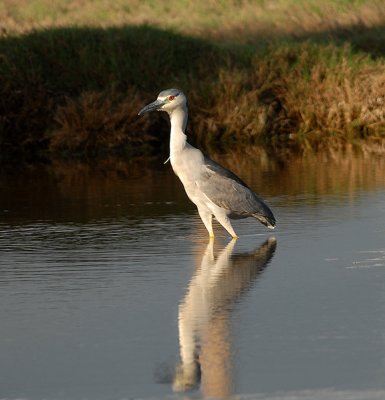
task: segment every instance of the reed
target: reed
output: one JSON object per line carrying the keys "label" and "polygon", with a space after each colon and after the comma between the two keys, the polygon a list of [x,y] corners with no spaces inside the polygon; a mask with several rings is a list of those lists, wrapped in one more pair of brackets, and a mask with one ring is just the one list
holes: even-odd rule
{"label": "reed", "polygon": [[[118,2],[106,12],[103,1],[87,2],[62,1],[52,8],[45,0],[30,2],[5,1],[0,11],[3,32],[0,38],[0,160],[7,161],[19,156],[31,158],[112,154],[146,154],[162,151],[167,141],[168,123],[157,113],[137,119],[137,111],[163,88],[180,87],[187,93],[190,103],[190,122],[188,128],[192,141],[208,149],[261,144],[271,148],[300,151],[334,149],[350,146],[367,149],[372,145],[378,149],[385,138],[385,5],[376,1],[325,1],[319,8],[313,0],[300,5],[290,0],[276,1],[274,10],[268,8],[265,2],[252,1],[232,2],[197,2],[195,7],[180,8],[185,2],[173,2],[174,18],[164,18],[168,11],[156,1],[154,10],[147,13],[148,3],[136,1]],[[213,9],[223,9],[219,16],[214,16]],[[183,21],[186,12],[192,17]],[[144,26],[143,15],[149,16]]]}

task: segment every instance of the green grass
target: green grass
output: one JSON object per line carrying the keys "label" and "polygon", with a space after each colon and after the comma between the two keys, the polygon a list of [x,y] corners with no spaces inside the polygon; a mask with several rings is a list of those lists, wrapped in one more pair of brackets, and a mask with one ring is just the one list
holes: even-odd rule
{"label": "green grass", "polygon": [[12,31],[23,32],[44,27],[51,27],[77,25],[97,27],[150,24],[165,29],[172,29],[188,35],[218,35],[223,34],[230,29],[230,34],[235,28],[248,34],[251,26],[265,30],[268,23],[270,32],[285,30],[303,31],[310,29],[322,28],[336,22],[349,23],[357,21],[357,16],[363,16],[365,22],[378,19],[380,14],[384,12],[383,2],[379,0],[326,0],[321,2],[317,0],[192,0],[170,0],[166,1],[152,0],[117,0],[113,2],[102,0],[17,0],[3,0],[0,10],[0,20],[5,21],[6,28]]}
{"label": "green grass", "polygon": [[168,125],[159,112],[139,119],[136,112],[148,101],[153,100],[162,88],[181,87],[189,97],[191,140],[207,148],[263,144],[272,148],[287,148],[295,150],[342,148],[347,144],[357,146],[380,143],[385,138],[385,6],[380,2],[337,0],[324,2],[284,0],[270,1],[169,1],[117,1],[110,5],[103,1],[4,1],[0,10],[3,32],[0,42],[0,157],[4,160],[20,155],[28,158],[116,153],[139,154],[155,152],[166,146]]}

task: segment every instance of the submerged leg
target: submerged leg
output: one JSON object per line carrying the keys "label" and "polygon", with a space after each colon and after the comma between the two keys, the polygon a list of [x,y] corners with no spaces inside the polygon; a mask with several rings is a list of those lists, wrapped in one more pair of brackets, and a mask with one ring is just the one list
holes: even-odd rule
{"label": "submerged leg", "polygon": [[204,210],[198,208],[198,210],[200,217],[202,220],[209,234],[210,238],[214,238],[214,234],[212,226],[212,215],[210,211]]}
{"label": "submerged leg", "polygon": [[224,211],[220,210],[221,211],[217,212],[214,214],[219,223],[222,225],[233,238],[238,238],[232,226],[228,217]]}

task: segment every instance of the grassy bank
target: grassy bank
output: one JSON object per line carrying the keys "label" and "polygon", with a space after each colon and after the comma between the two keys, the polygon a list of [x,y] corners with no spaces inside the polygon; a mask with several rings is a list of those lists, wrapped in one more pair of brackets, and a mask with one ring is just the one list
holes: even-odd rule
{"label": "grassy bank", "polygon": [[166,148],[168,124],[159,112],[139,119],[136,112],[148,101],[152,101],[160,90],[169,87],[181,87],[188,95],[190,103],[190,124],[191,140],[205,147],[241,146],[256,143],[275,148],[289,148],[294,150],[341,148],[347,144],[359,147],[383,143],[385,136],[385,5],[375,1],[327,1],[317,7],[317,2],[267,1],[223,2],[218,1],[194,2],[157,2],[121,1],[108,8],[103,1],[62,1],[58,3],[42,0],[29,2],[4,2],[0,12],[3,18],[3,31],[0,41],[0,153],[3,160],[17,156],[34,157],[97,155],[110,153],[129,154],[153,153]]}

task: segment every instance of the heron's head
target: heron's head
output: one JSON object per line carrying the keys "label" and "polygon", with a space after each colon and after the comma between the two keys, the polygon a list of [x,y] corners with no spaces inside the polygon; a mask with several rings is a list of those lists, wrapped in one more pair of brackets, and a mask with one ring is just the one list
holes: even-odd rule
{"label": "heron's head", "polygon": [[153,102],[149,104],[139,111],[138,115],[141,115],[147,112],[152,111],[165,111],[170,114],[175,109],[181,107],[186,107],[187,101],[185,96],[181,90],[175,89],[168,89],[159,93],[157,99]]}

